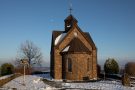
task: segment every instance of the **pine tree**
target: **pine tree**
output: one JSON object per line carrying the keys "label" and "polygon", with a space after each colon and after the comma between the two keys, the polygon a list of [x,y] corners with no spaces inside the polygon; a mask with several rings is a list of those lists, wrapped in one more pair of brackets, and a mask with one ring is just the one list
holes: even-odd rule
{"label": "pine tree", "polygon": [[105,73],[110,74],[118,74],[119,70],[119,66],[115,59],[111,58],[108,58],[105,63],[104,65],[104,69]]}

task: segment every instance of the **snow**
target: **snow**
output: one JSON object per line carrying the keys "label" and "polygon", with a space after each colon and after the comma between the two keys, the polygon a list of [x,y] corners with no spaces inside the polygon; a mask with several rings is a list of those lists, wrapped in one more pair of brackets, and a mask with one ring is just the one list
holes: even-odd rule
{"label": "snow", "polygon": [[121,82],[113,81],[99,81],[95,82],[91,82],[79,83],[62,83],[63,88],[62,86],[62,88],[77,89],[91,89],[106,90],[135,90],[135,87],[126,87],[121,84]]}
{"label": "snow", "polygon": [[61,81],[62,82],[58,82],[62,84],[62,86],[63,87],[59,88],[52,87],[43,82],[42,79],[44,79],[44,78],[54,82],[57,83],[58,81],[54,79],[51,78],[50,73],[45,73],[47,74],[40,74],[30,75],[26,75],[25,87],[23,84],[23,76],[18,77],[4,85],[3,88],[7,88],[2,90],[11,90],[11,88],[17,88],[17,90],[51,90],[64,89],[68,90],[73,89],[81,90],[79,89],[89,89],[104,90],[135,90],[135,87],[127,87],[122,85],[120,80],[103,80],[95,82],[77,82],[79,83],[75,82],[74,83],[72,82],[68,82],[70,83],[66,82],[66,83]]}
{"label": "snow", "polygon": [[[68,82],[65,83],[59,80],[62,84],[62,85],[61,89],[65,89],[66,87],[66,90],[70,89],[68,90],[73,89],[91,89],[106,90],[135,90],[135,87],[126,87],[122,85],[120,80],[105,80],[94,82],[89,82],[75,83],[66,83]],[[38,76],[40,76],[49,80],[56,82],[59,82],[56,80],[51,78],[49,73],[47,74],[43,74],[45,75],[40,74],[42,75],[38,74]]]}
{"label": "snow", "polygon": [[17,78],[16,78],[13,80],[7,83],[3,86],[3,88],[7,88],[7,90],[10,88],[10,89],[13,88],[17,88],[17,90],[46,90],[46,88],[51,88],[51,87],[43,82],[41,77],[36,76],[32,75],[26,75],[25,80],[25,86],[23,83],[23,76],[21,76]]}
{"label": "snow", "polygon": [[55,45],[57,45],[66,35],[66,33],[63,33],[59,35],[55,40]]}
{"label": "snow", "polygon": [[130,79],[135,79],[135,77],[130,77]]}
{"label": "snow", "polygon": [[12,76],[13,74],[9,75],[8,75],[0,77],[0,80],[8,78]]}
{"label": "snow", "polygon": [[[65,89],[66,87],[66,90],[70,89],[68,90],[73,89],[91,89],[106,90],[135,90],[135,87],[126,87],[122,85],[120,80],[105,80],[94,82],[89,82],[75,83],[66,83],[68,82],[65,83],[60,80],[58,81],[62,83],[62,85],[61,89]],[[44,75],[40,74],[42,75],[38,74],[38,76],[40,76],[49,80],[56,82],[59,82],[56,80],[51,78],[49,73],[47,74],[42,74]],[[50,86],[49,88],[51,88]]]}
{"label": "snow", "polygon": [[61,52],[67,52],[68,51],[70,46],[68,46]]}

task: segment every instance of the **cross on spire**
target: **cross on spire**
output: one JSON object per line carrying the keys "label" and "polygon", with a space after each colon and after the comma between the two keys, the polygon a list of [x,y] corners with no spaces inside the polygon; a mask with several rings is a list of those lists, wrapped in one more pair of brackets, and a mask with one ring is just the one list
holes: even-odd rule
{"label": "cross on spire", "polygon": [[71,14],[72,14],[72,10],[74,10],[70,7],[69,11],[70,13]]}
{"label": "cross on spire", "polygon": [[69,13],[72,14],[72,9],[73,11],[72,6],[71,0],[69,0]]}

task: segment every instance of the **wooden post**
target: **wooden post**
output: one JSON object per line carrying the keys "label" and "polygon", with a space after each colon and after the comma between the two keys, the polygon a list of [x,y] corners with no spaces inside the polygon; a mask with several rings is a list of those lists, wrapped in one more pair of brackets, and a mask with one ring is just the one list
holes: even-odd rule
{"label": "wooden post", "polygon": [[24,67],[24,72],[23,83],[25,86],[25,64]]}
{"label": "wooden post", "polygon": [[24,71],[23,80],[23,84],[25,87],[25,70],[26,72],[25,68],[26,69],[25,65],[28,65],[28,60],[26,59],[22,59],[21,62],[22,63],[24,68],[23,67]]}

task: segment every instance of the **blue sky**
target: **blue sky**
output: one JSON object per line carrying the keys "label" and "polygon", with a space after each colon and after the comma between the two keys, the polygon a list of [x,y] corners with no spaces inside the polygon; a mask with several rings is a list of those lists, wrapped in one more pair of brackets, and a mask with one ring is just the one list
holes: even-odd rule
{"label": "blue sky", "polygon": [[[43,53],[45,64],[46,66],[49,63],[51,39],[51,34],[53,30],[64,30],[64,20],[69,14],[69,1],[67,0],[0,0],[0,59],[1,61],[8,60],[10,61],[16,57],[21,43],[22,43],[27,40],[29,40],[35,43],[40,48]],[[117,59],[119,63],[128,61],[133,60],[131,61],[135,60],[135,0],[70,0],[72,3],[73,11],[72,13],[74,17],[78,20],[78,24],[83,31],[85,32],[89,32],[91,35],[98,49],[98,61],[99,63],[103,63],[108,57],[111,57]]]}

